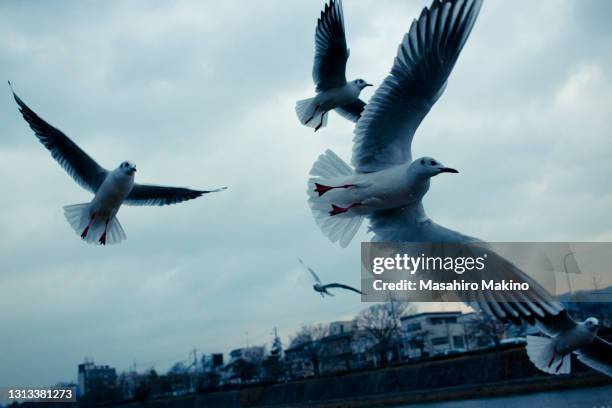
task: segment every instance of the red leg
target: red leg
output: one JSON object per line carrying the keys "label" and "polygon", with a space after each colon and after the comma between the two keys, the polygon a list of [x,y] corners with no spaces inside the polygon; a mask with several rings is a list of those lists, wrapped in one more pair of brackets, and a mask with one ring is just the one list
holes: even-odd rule
{"label": "red leg", "polygon": [[564,356],[562,356],[560,363],[557,365],[556,370],[557,374],[559,372],[563,364],[564,360]]}
{"label": "red leg", "polygon": [[84,239],[85,239],[87,235],[91,225],[95,217],[95,213],[90,216],[90,220],[88,224],[81,234],[81,238]]}
{"label": "red leg", "polygon": [[556,353],[557,352],[553,351],[553,354],[551,359],[548,365],[548,367],[551,367],[556,357]]}
{"label": "red leg", "polygon": [[315,189],[314,191],[318,193],[320,197],[321,196],[328,191],[333,189],[342,188],[347,188],[355,186],[352,184],[348,184],[340,186],[327,186],[317,183],[315,183]]}
{"label": "red leg", "polygon": [[315,109],[312,115],[309,119],[305,121],[305,124],[307,124],[313,119],[315,114],[319,107],[319,106],[318,104],[315,108]]}
{"label": "red leg", "polygon": [[105,223],[105,228],[103,233],[99,240],[99,243],[103,245],[106,245],[106,240],[107,228],[109,221],[109,219],[107,219]]}
{"label": "red leg", "polygon": [[329,211],[330,216],[332,216],[340,214],[345,213],[352,208],[362,205],[361,203],[354,203],[347,207],[340,207],[333,204],[332,205],[332,209],[333,210]]}

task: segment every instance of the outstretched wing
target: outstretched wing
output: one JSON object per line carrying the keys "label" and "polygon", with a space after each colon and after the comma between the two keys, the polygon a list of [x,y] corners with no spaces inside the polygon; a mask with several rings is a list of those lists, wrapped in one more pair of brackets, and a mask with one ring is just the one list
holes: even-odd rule
{"label": "outstretched wing", "polygon": [[580,349],[575,352],[579,360],[590,367],[607,375],[612,377],[612,343],[606,341],[600,337],[596,337],[588,347]]}
{"label": "outstretched wing", "polygon": [[482,0],[434,0],[429,9],[424,8],[418,20],[414,21],[399,47],[391,72],[377,90],[366,107],[357,125],[355,132],[352,162],[357,172],[371,172],[407,162],[412,160],[411,145],[414,134],[420,123],[443,92],[448,78],[469,35],[481,7]]}
{"label": "outstretched wing", "polygon": [[17,96],[9,82],[15,100],[19,106],[20,111],[23,117],[28,123],[41,143],[50,151],[52,156],[60,165],[80,186],[93,193],[95,193],[106,177],[108,172],[89,156],[61,131],[52,126],[41,118],[32,110]]}
{"label": "outstretched wing", "polygon": [[338,283],[333,283],[322,286],[324,289],[337,288],[339,288],[349,290],[355,292],[359,294],[361,294],[363,293],[359,290],[350,286]]}
{"label": "outstretched wing", "polygon": [[357,123],[360,118],[363,111],[366,105],[366,103],[360,99],[350,104],[339,107],[335,109],[336,112],[345,118],[353,122]]}
{"label": "outstretched wing", "polygon": [[298,257],[299,262],[309,271],[317,283],[322,283],[320,279],[313,269],[304,263],[301,258]]}
{"label": "outstretched wing", "polygon": [[326,4],[318,21],[315,36],[315,58],[312,75],[316,86],[316,91],[320,92],[346,84],[345,70],[349,53],[346,42],[341,0],[330,0],[329,4]]}
{"label": "outstretched wing", "polygon": [[[422,243],[423,247],[419,249],[418,254],[426,253],[431,257],[444,259],[450,257],[476,258],[487,253],[486,268],[480,271],[475,269],[460,276],[464,282],[475,282],[480,284],[482,280],[525,282],[531,288],[527,291],[492,291],[494,290],[431,292],[439,299],[449,301],[462,301],[483,311],[503,321],[517,321],[524,320],[532,324],[559,314],[563,309],[541,285],[511,262],[491,249],[484,243],[477,239],[438,225],[426,216],[421,203],[389,211],[377,212],[370,216],[371,223],[370,228],[375,234],[373,242],[407,242]],[[451,282],[458,277],[454,271],[424,270],[419,272],[419,279],[424,281],[431,280],[435,282]],[[463,245],[443,245],[454,243]]]}
{"label": "outstretched wing", "polygon": [[541,319],[537,322],[537,326],[539,330],[550,337],[555,337],[561,333],[573,330],[576,326],[576,323],[568,313],[565,309],[559,313],[555,315],[545,317]]}
{"label": "outstretched wing", "polygon": [[222,191],[226,189],[226,187],[213,190],[194,190],[186,188],[135,184],[130,193],[123,203],[130,205],[142,206],[146,205],[153,206],[159,206],[175,204],[185,201],[197,198],[205,194]]}

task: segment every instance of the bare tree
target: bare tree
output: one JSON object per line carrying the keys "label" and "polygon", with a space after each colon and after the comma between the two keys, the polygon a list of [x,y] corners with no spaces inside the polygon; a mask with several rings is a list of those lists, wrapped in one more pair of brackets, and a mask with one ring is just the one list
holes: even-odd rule
{"label": "bare tree", "polygon": [[319,369],[322,345],[320,341],[323,337],[327,336],[329,332],[329,328],[328,325],[319,324],[315,325],[303,325],[295,335],[290,338],[290,348],[302,347],[304,357],[306,358],[311,362],[313,370],[315,376],[319,374]]}
{"label": "bare tree", "polygon": [[[388,354],[396,344],[399,348],[401,333],[400,332],[401,325],[400,318],[403,314],[413,312],[417,309],[414,305],[408,302],[399,302],[392,299],[390,302],[373,305],[361,311],[357,317],[358,327],[368,333],[374,341],[376,349],[380,356],[380,360],[385,366],[388,362]],[[399,356],[399,349],[397,355]]]}

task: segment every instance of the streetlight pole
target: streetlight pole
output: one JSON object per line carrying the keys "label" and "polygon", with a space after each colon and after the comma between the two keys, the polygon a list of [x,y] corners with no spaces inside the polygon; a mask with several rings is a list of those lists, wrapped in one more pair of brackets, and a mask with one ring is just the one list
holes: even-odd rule
{"label": "streetlight pole", "polygon": [[575,253],[570,251],[566,254],[565,255],[563,259],[563,264],[566,276],[570,299],[571,300],[572,295],[572,291],[571,282],[569,277],[569,273],[567,267],[567,260],[568,256],[572,255]]}

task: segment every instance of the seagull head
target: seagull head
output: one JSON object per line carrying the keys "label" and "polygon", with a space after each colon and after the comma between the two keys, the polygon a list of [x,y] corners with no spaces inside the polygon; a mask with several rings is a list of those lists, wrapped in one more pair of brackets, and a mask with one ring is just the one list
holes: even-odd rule
{"label": "seagull head", "polygon": [[435,159],[430,157],[423,157],[414,161],[410,167],[416,168],[416,173],[426,178],[430,178],[442,173],[458,173],[458,171],[452,168],[444,166],[442,163]]}
{"label": "seagull head", "polygon": [[374,86],[371,84],[366,82],[365,80],[361,79],[357,79],[352,81],[352,84],[357,87],[360,91],[366,87],[370,86]]}
{"label": "seagull head", "polygon": [[588,317],[584,322],[585,327],[589,330],[592,331],[596,331],[599,327],[599,322],[597,318],[593,317]]}
{"label": "seagull head", "polygon": [[118,171],[129,176],[133,176],[136,171],[136,165],[133,163],[129,161],[123,161],[118,168]]}

